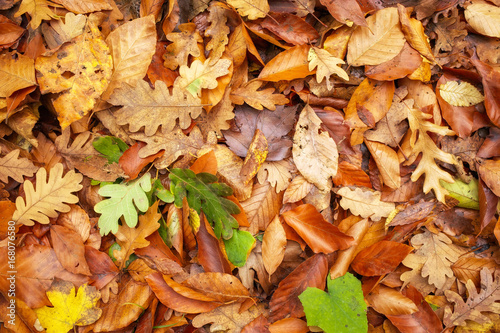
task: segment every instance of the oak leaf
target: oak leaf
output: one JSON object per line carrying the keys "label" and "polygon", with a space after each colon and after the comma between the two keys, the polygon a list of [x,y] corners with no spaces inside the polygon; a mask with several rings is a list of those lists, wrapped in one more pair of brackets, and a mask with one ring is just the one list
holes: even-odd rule
{"label": "oak leaf", "polygon": [[117,89],[108,101],[115,105],[123,105],[123,107],[114,113],[119,125],[129,124],[130,131],[136,132],[144,126],[144,132],[146,136],[153,136],[161,125],[162,126],[162,132],[167,133],[173,130],[176,124],[176,120],[179,119],[179,124],[182,129],[187,128],[191,123],[191,118],[196,118],[201,112],[200,100],[198,98],[186,93],[175,84],[171,94],[166,84],[162,81],[156,81],[154,91],[147,82],[140,80],[135,87],[129,86]]}
{"label": "oak leaf", "polygon": [[211,62],[214,62],[221,58],[229,41],[228,36],[230,32],[230,28],[226,24],[228,17],[226,13],[226,9],[214,2],[208,9],[209,13],[208,20],[211,23],[209,27],[205,32],[206,36],[212,37],[206,46],[206,51],[211,51],[210,56]]}
{"label": "oak leaf", "polygon": [[254,20],[265,17],[268,12],[269,12],[270,8],[267,0],[227,0],[228,4],[236,8],[236,9],[241,16],[247,16],[249,20]]}
{"label": "oak leaf", "polygon": [[36,85],[34,62],[33,59],[21,54],[14,54],[4,53],[0,55],[0,62],[2,65],[0,72],[0,97],[9,97],[16,91],[23,88]]}
{"label": "oak leaf", "polygon": [[371,220],[378,221],[383,217],[387,217],[396,208],[394,203],[380,201],[381,193],[377,191],[363,191],[361,188],[357,187],[353,190],[348,187],[342,187],[336,193],[342,197],[340,204],[344,209],[348,209],[355,215],[365,218],[370,217]]}
{"label": "oak leaf", "polygon": [[62,20],[51,21],[50,24],[44,23],[41,28],[44,37],[49,49],[54,49],[59,46],[82,34],[86,23],[87,18],[83,15],[76,15],[70,12],[65,15],[65,22],[60,21]]}
{"label": "oak leaf", "polygon": [[190,66],[184,65],[180,66],[179,71],[180,76],[174,84],[189,92],[194,97],[201,97],[201,89],[212,89],[217,88],[218,84],[217,78],[221,77],[229,73],[229,68],[232,62],[228,59],[220,59],[212,64],[211,59],[207,59],[204,63],[199,60],[195,60]]}
{"label": "oak leaf", "polygon": [[405,42],[405,38],[400,26],[397,8],[392,7],[379,10],[373,15],[367,18],[367,26],[358,26],[353,33],[349,41],[348,47],[347,62],[352,66],[373,65],[377,65],[389,60],[397,55],[403,47]]}
{"label": "oak leaf", "polygon": [[492,5],[488,3],[479,3],[473,3],[468,6],[467,7],[464,13],[465,18],[468,23],[472,26],[472,28],[481,34],[492,37],[500,38],[500,7]]}
{"label": "oak leaf", "polygon": [[120,247],[120,250],[115,250],[113,254],[120,266],[121,269],[135,249],[143,248],[149,245],[150,243],[146,238],[160,227],[158,221],[161,217],[161,215],[158,211],[158,206],[159,200],[146,211],[144,215],[139,216],[139,221],[137,227],[130,227],[129,225],[125,224],[118,226],[118,229],[115,233],[116,241]]}
{"label": "oak leaf", "polygon": [[292,177],[292,173],[295,171],[295,167],[289,159],[285,159],[280,161],[266,161],[259,170],[257,174],[257,179],[260,184],[264,184],[267,180],[274,188],[275,186],[276,193],[282,192],[283,190],[287,189],[289,184]]}
{"label": "oak leaf", "polygon": [[68,212],[71,208],[64,203],[74,203],[78,202],[78,197],[70,192],[79,191],[82,187],[80,183],[84,177],[80,174],[70,171],[63,176],[63,165],[58,162],[50,171],[48,182],[46,179],[47,173],[44,168],[40,168],[36,175],[36,190],[31,181],[24,181],[24,190],[26,194],[26,201],[21,197],[17,197],[16,202],[16,211],[13,216],[13,220],[17,221],[18,224],[24,224],[29,226],[34,225],[34,221],[44,224],[49,224],[49,217],[52,218],[59,216],[56,211],[63,212]]}
{"label": "oak leaf", "polygon": [[59,94],[53,101],[53,106],[57,113],[60,124],[63,129],[81,118],[94,108],[96,101],[106,89],[111,79],[113,65],[113,61],[110,54],[110,50],[104,41],[99,30],[93,23],[89,22],[84,33],[73,39],[71,43],[64,45],[55,53],[49,56],[41,56],[36,59],[35,67],[40,74],[38,80],[42,94],[52,93]]}
{"label": "oak leaf", "polygon": [[170,33],[165,37],[173,43],[167,46],[166,51],[163,57],[165,61],[164,66],[174,71],[178,66],[187,65],[189,55],[196,57],[200,57],[200,50],[198,47],[198,43],[202,43],[203,41],[194,23],[185,23],[178,26],[180,33],[174,32]]}
{"label": "oak leaf", "polygon": [[104,186],[99,189],[99,195],[110,198],[97,203],[94,207],[95,212],[102,214],[99,218],[99,226],[101,235],[107,235],[110,231],[115,234],[119,228],[118,221],[123,216],[127,225],[132,228],[136,226],[138,217],[136,207],[142,212],[146,212],[149,206],[148,199],[145,192],[151,191],[151,177],[149,173],[145,173],[142,177],[127,184],[109,184]]}
{"label": "oak leaf", "polygon": [[464,81],[459,82],[455,81],[447,81],[446,83],[439,86],[440,95],[445,101],[453,106],[471,106],[482,102],[484,98],[479,91],[479,90],[469,83]]}
{"label": "oak leaf", "polygon": [[14,16],[18,17],[27,12],[31,16],[30,27],[34,30],[39,26],[42,20],[47,20],[56,19],[57,15],[49,8],[47,0],[23,0],[18,10]]}
{"label": "oak leaf", "polygon": [[[428,283],[433,285],[440,289],[445,285],[446,279],[455,276],[450,266],[457,261],[460,255],[466,251],[456,245],[452,244],[452,241],[443,233],[434,234],[426,230],[424,233],[413,236],[411,242],[416,251],[408,255],[402,262],[406,266],[407,264],[413,266],[412,262],[417,261],[424,262],[420,272],[423,278],[428,277]],[[402,281],[408,273],[408,272],[401,274]]]}
{"label": "oak leaf", "polygon": [[315,185],[321,190],[327,189],[331,188],[331,177],[336,176],[338,165],[338,152],[336,143],[327,132],[321,132],[321,126],[322,122],[310,105],[306,105],[302,111],[297,122],[292,151],[294,161],[299,171],[307,180]]}
{"label": "oak leaf", "polygon": [[55,281],[47,292],[47,295],[54,307],[52,308],[46,306],[35,310],[41,325],[47,329],[47,333],[53,333],[66,332],[77,326],[86,326],[91,324],[98,320],[102,314],[102,310],[97,307],[97,303],[100,298],[100,293],[95,287],[85,284],[79,287],[78,291],[75,296],[75,288],[71,282],[67,281]]}
{"label": "oak leaf", "polygon": [[24,176],[31,177],[39,169],[34,166],[32,162],[26,158],[19,157],[20,150],[17,149],[12,151],[6,155],[0,158],[0,181],[8,184],[8,177],[10,177],[16,181],[20,183],[24,181]]}
{"label": "oak leaf", "polygon": [[470,320],[480,324],[488,323],[491,320],[482,313],[485,312],[492,312],[500,314],[500,274],[498,270],[491,273],[488,268],[483,268],[480,273],[481,277],[481,285],[479,293],[474,283],[470,280],[467,281],[466,286],[468,294],[468,298],[466,302],[463,301],[462,297],[455,292],[450,290],[445,290],[445,295],[450,302],[455,303],[453,311],[448,307],[445,310],[443,322],[446,326],[465,326],[466,320]]}
{"label": "oak leaf", "polygon": [[113,70],[108,87],[102,95],[102,100],[108,100],[116,88],[122,87],[125,85],[135,86],[138,81],[142,80],[146,74],[148,68],[156,49],[156,35],[155,20],[153,14],[143,18],[138,18],[128,22],[120,26],[114,30],[107,36],[106,41],[109,47],[113,60]]}
{"label": "oak leaf", "polygon": [[316,74],[316,82],[321,83],[325,77],[328,90],[332,90],[333,86],[330,80],[330,76],[334,74],[347,81],[349,81],[349,77],[345,71],[337,65],[346,63],[341,59],[334,57],[331,53],[326,50],[314,47],[311,47],[308,54],[309,68],[310,71],[317,67]]}
{"label": "oak leaf", "polygon": [[246,103],[253,108],[259,110],[263,110],[263,108],[270,110],[276,110],[276,105],[284,105],[290,101],[282,94],[274,94],[275,88],[268,88],[261,90],[257,90],[262,86],[263,82],[258,80],[253,80],[231,91],[230,98],[233,103],[239,105]]}

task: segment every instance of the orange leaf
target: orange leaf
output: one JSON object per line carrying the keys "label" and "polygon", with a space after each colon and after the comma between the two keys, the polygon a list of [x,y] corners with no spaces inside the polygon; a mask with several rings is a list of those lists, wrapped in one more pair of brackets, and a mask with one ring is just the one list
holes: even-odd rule
{"label": "orange leaf", "polygon": [[217,160],[214,152],[212,150],[207,153],[201,156],[191,165],[190,169],[197,174],[202,172],[206,172],[215,175],[217,172]]}
{"label": "orange leaf", "polygon": [[65,269],[75,274],[91,275],[85,256],[85,251],[83,242],[81,236],[76,231],[60,225],[51,225],[50,230],[50,236],[55,253],[59,261]]}
{"label": "orange leaf", "polygon": [[158,157],[161,157],[164,153],[164,151],[161,151],[153,155],[148,156],[144,158],[139,157],[139,150],[146,146],[146,143],[142,142],[138,142],[125,151],[119,159],[119,164],[127,175],[129,176],[131,180],[135,179],[146,165],[153,161]]}
{"label": "orange leaf", "polygon": [[222,252],[219,246],[219,243],[210,226],[202,214],[200,217],[200,226],[198,231],[196,234],[196,239],[198,243],[198,258],[201,265],[202,265],[206,272],[210,272],[231,273],[231,269],[228,261]]}
{"label": "orange leaf", "polygon": [[352,263],[352,268],[358,273],[365,276],[378,276],[392,272],[411,251],[413,251],[413,247],[403,244],[391,241],[380,241],[367,248],[363,249],[355,258]]}
{"label": "orange leaf", "polygon": [[269,326],[269,331],[272,333],[288,333],[292,332],[297,333],[306,333],[310,331],[305,321],[297,318],[285,318],[275,322]]}
{"label": "orange leaf", "polygon": [[309,287],[318,288],[322,290],[325,288],[326,280],[326,275],[328,272],[328,263],[325,255],[321,254],[317,254],[300,264],[292,273],[280,282],[269,303],[271,312],[269,319],[271,323],[286,317],[292,317],[299,318],[305,315],[302,304],[298,297],[303,291]]}
{"label": "orange leaf", "polygon": [[304,78],[307,76],[315,73],[315,71],[309,71],[309,63],[307,59],[309,50],[309,45],[301,45],[299,46],[295,46],[280,53],[270,61],[266,65],[262,70],[258,78],[262,80],[276,82],[282,80],[291,80],[300,78]]}
{"label": "orange leaf", "polygon": [[393,315],[397,316],[402,315],[408,315],[414,313],[418,310],[416,305],[408,298],[403,295],[398,291],[394,289],[387,287],[383,285],[379,285],[377,290],[373,292],[366,296],[366,299],[372,308],[378,312],[385,315]]}
{"label": "orange leaf", "polygon": [[354,245],[354,239],[341,232],[337,227],[327,222],[312,204],[305,204],[282,214],[287,224],[293,228],[305,241],[315,253],[323,252],[324,253],[330,253],[340,249],[342,250]]}
{"label": "orange leaf", "polygon": [[284,257],[285,252],[285,248],[287,243],[285,231],[280,221],[279,216],[276,216],[266,229],[263,237],[262,244],[262,256],[263,262],[267,272],[272,275],[280,265]]}
{"label": "orange leaf", "polygon": [[243,301],[249,298],[249,294],[248,289],[244,287],[240,280],[236,277],[230,274],[215,272],[207,272],[191,276],[182,283],[183,285],[191,288],[196,291],[204,294],[212,298],[217,301],[226,303],[236,301]]}

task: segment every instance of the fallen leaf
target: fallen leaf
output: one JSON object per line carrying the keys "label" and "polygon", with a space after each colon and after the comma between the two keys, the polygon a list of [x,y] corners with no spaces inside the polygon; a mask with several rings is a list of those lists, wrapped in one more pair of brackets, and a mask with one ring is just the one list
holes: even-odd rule
{"label": "fallen leaf", "polygon": [[268,226],[265,231],[262,242],[262,256],[263,262],[267,272],[272,275],[280,265],[284,257],[287,240],[286,239],[285,231],[278,216],[276,216],[273,220]]}
{"label": "fallen leaf", "polygon": [[196,57],[200,57],[200,51],[197,44],[203,41],[199,33],[196,29],[196,26],[192,23],[184,23],[179,25],[180,32],[174,32],[170,33],[166,36],[168,40],[173,42],[166,47],[166,51],[163,57],[165,61],[165,65],[168,69],[173,70],[182,65],[187,65],[189,55]]}
{"label": "fallen leaf", "polygon": [[361,188],[357,187],[353,190],[348,187],[342,187],[336,193],[342,197],[340,204],[344,209],[348,209],[355,215],[365,218],[369,217],[373,221],[378,221],[383,217],[387,217],[395,209],[395,205],[393,203],[385,202],[380,200],[380,192],[368,191],[363,191]]}
{"label": "fallen leaf", "polygon": [[0,93],[0,97],[9,97],[17,90],[31,86],[36,85],[34,60],[24,55],[15,53],[11,54],[7,53],[2,53],[0,56],[0,61],[2,64],[2,69],[0,72]]}
{"label": "fallen leaf", "polygon": [[190,277],[183,282],[184,285],[193,289],[194,290],[204,294],[218,301],[226,303],[237,301],[238,302],[242,302],[250,297],[248,291],[242,284],[238,278],[230,274],[215,272],[205,272]]}
{"label": "fallen leaf", "polygon": [[75,296],[75,288],[71,282],[65,281],[59,281],[52,284],[51,288],[47,291],[47,295],[54,307],[50,308],[46,306],[35,310],[41,325],[47,329],[47,333],[67,332],[76,326],[86,326],[93,323],[98,320],[102,313],[101,309],[97,307],[97,303],[100,298],[100,294],[95,287],[86,284],[79,287]]}
{"label": "fallen leaf", "polygon": [[[299,175],[294,178],[286,189],[284,193],[283,202],[284,204],[289,203],[293,203],[301,200],[310,192],[314,185],[308,182],[302,175]],[[340,164],[339,169],[340,171]]]}
{"label": "fallen leaf", "polygon": [[349,24],[349,22],[352,22],[359,26],[367,26],[367,22],[365,19],[364,14],[356,0],[341,1],[339,0],[320,0],[321,4],[327,7],[327,8],[330,13],[336,20],[345,24]]}
{"label": "fallen leaf", "polygon": [[31,29],[35,30],[40,25],[42,20],[50,20],[53,18],[57,18],[56,14],[52,12],[48,5],[50,4],[45,0],[23,0],[18,10],[15,14],[15,17],[18,17],[27,12],[31,17],[30,25]]}
{"label": "fallen leaf", "polygon": [[76,0],[55,0],[54,2],[62,5],[68,10],[74,13],[81,14],[89,13],[94,12],[105,10],[112,10],[112,5],[104,0],[92,0],[83,2]]}
{"label": "fallen leaf", "polygon": [[352,269],[363,276],[381,276],[391,272],[396,269],[396,268],[413,249],[412,247],[404,244],[395,242],[382,240],[360,251],[354,259],[351,265]]}
{"label": "fallen leaf", "polygon": [[230,98],[233,103],[238,105],[242,105],[246,103],[253,108],[259,110],[263,110],[263,108],[270,110],[276,110],[276,105],[283,105],[289,102],[287,98],[281,94],[274,94],[275,88],[268,88],[263,90],[257,91],[262,86],[263,82],[258,80],[253,80],[240,87],[231,91]]}
{"label": "fallen leaf", "polygon": [[50,237],[54,251],[61,265],[67,270],[75,274],[91,275],[89,267],[85,258],[85,250],[83,241],[79,234],[73,230],[60,225],[52,225],[50,228]]}
{"label": "fallen leaf", "polygon": [[236,8],[236,9],[241,16],[246,16],[250,20],[254,20],[260,18],[265,17],[268,12],[269,12],[270,8],[267,0],[258,0],[250,2],[247,0],[228,0],[228,4]]}
{"label": "fallen leaf", "polygon": [[24,181],[24,176],[32,177],[34,173],[38,170],[31,161],[25,158],[19,156],[20,151],[21,150],[17,149],[12,151],[8,154],[0,158],[0,181],[7,183],[9,177],[20,183]]}
{"label": "fallen leaf", "polygon": [[450,104],[454,106],[471,106],[482,102],[484,98],[478,90],[474,86],[467,82],[463,81],[459,82],[455,81],[448,81],[440,86],[439,85],[440,94],[443,99]]}
{"label": "fallen leaf", "polygon": [[204,63],[199,60],[195,60],[190,66],[184,65],[180,66],[179,71],[180,76],[179,77],[174,84],[187,91],[195,98],[197,97],[201,97],[201,89],[213,89],[217,88],[219,83],[216,79],[229,73],[229,67],[232,62],[228,59],[220,59],[212,64],[210,59],[207,59]]}
{"label": "fallen leaf", "polygon": [[334,74],[347,81],[349,81],[349,77],[345,71],[337,65],[341,64],[345,64],[343,60],[335,57],[325,50],[314,47],[310,48],[308,55],[309,67],[310,72],[317,67],[316,74],[316,79],[318,83],[322,82],[324,77],[326,82],[328,90],[332,90],[333,86],[330,80],[330,76]]}
{"label": "fallen leaf", "polygon": [[491,37],[495,37],[500,38],[500,24],[498,20],[500,17],[500,8],[496,6],[486,3],[481,3],[473,3],[466,7],[464,14],[466,20],[472,27],[475,30],[481,34]]}
{"label": "fallen leaf", "polygon": [[318,39],[319,35],[315,29],[311,25],[301,18],[292,14],[288,13],[269,12],[261,23],[261,26],[275,34],[286,42],[295,45],[302,45],[314,43]]}
{"label": "fallen leaf", "polygon": [[82,34],[86,24],[87,19],[83,14],[76,15],[70,12],[65,15],[65,20],[63,23],[61,20],[51,21],[50,24],[44,23],[41,28],[46,42],[48,46],[51,50],[56,48],[76,37]]}
{"label": "fallen leaf", "polygon": [[377,289],[366,296],[366,300],[373,309],[379,313],[389,316],[409,315],[418,311],[417,306],[413,302],[413,301],[403,295],[398,291],[392,288],[387,287],[383,285],[381,285],[377,287]]}
{"label": "fallen leaf", "polygon": [[292,80],[300,78],[304,78],[309,75],[314,73],[309,70],[307,57],[310,47],[307,45],[298,45],[290,48],[280,53],[270,61],[266,65],[262,70],[258,78],[262,80],[276,82],[282,80]]}

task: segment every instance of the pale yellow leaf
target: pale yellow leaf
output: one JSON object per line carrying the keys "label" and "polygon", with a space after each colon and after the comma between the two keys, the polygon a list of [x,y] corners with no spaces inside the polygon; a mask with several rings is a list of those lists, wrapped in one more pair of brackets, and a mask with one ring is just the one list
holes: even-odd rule
{"label": "pale yellow leaf", "polygon": [[393,189],[398,189],[401,185],[401,181],[399,160],[396,151],[382,143],[374,141],[370,141],[365,139],[364,141],[372,156],[382,177],[383,183]]}
{"label": "pale yellow leaf", "polygon": [[0,97],[9,97],[14,91],[31,86],[36,85],[34,62],[32,58],[19,54],[14,54],[4,53],[0,55]]}
{"label": "pale yellow leaf", "polygon": [[377,65],[387,61],[398,55],[405,43],[405,38],[400,26],[398,12],[396,8],[390,7],[378,11],[373,15],[367,18],[367,26],[358,26],[353,33],[349,41],[348,46],[347,63],[353,66],[372,65]]}
{"label": "pale yellow leaf", "polygon": [[188,91],[193,97],[197,97],[201,96],[201,89],[215,89],[218,85],[217,78],[225,75],[229,73],[229,66],[231,66],[231,60],[227,59],[220,59],[212,65],[209,58],[203,63],[199,60],[195,60],[190,67],[184,65],[179,68],[179,73],[180,75],[176,80],[174,84]]}
{"label": "pale yellow leaf", "polygon": [[294,141],[292,150],[293,158],[298,170],[307,180],[315,185],[321,190],[327,189],[331,188],[331,177],[335,176],[337,172],[338,162],[338,152],[336,143],[326,131],[321,131],[320,127],[322,122],[310,105],[306,105],[300,115],[297,123],[293,141]]}
{"label": "pale yellow leaf", "polygon": [[259,18],[264,18],[270,9],[269,5],[267,0],[227,0],[227,3],[236,8],[239,14],[244,17],[246,16],[250,20],[255,20]]}
{"label": "pale yellow leaf", "polygon": [[112,54],[114,70],[109,84],[107,89],[102,95],[103,100],[108,100],[115,89],[126,84],[133,86],[146,75],[146,73],[156,49],[156,31],[155,20],[153,14],[143,18],[139,18],[128,22],[118,27],[107,36],[106,41]]}
{"label": "pale yellow leaf", "polygon": [[449,104],[455,106],[471,106],[480,103],[484,101],[484,97],[479,91],[479,90],[469,83],[464,81],[448,81],[444,84],[440,85],[439,89],[441,97]]}
{"label": "pale yellow leaf", "polygon": [[343,60],[335,57],[326,50],[314,47],[310,48],[308,55],[309,67],[310,71],[314,70],[317,66],[316,75],[316,82],[321,83],[325,77],[328,90],[332,90],[333,85],[330,81],[330,76],[334,74],[347,81],[349,81],[349,77],[345,71],[337,65],[346,63]]}
{"label": "pale yellow leaf", "polygon": [[165,133],[172,131],[176,124],[177,118],[182,129],[186,128],[191,124],[191,120],[199,116],[202,110],[199,98],[183,91],[175,85],[170,94],[169,89],[163,81],[157,80],[155,84],[155,90],[151,89],[147,82],[140,80],[135,87],[127,86],[117,89],[108,101],[114,105],[124,105],[121,109],[115,112],[115,116],[119,125],[129,124],[130,131],[136,132],[145,126],[144,132],[147,136],[151,136],[155,134],[159,126],[162,126],[162,131]]}
{"label": "pale yellow leaf", "polygon": [[80,174],[70,171],[63,177],[63,168],[62,164],[58,163],[50,171],[49,178],[47,182],[47,173],[44,168],[40,168],[36,175],[36,190],[31,181],[25,181],[23,185],[26,196],[26,201],[21,197],[16,198],[16,210],[12,218],[19,224],[24,224],[29,226],[34,225],[34,221],[44,224],[49,224],[49,218],[54,218],[58,216],[57,211],[62,212],[66,212],[70,211],[70,207],[64,203],[74,203],[78,202],[78,197],[70,192],[79,191],[82,187],[80,183],[84,177]]}
{"label": "pale yellow leaf", "polygon": [[468,6],[465,11],[464,15],[466,20],[472,27],[475,30],[481,34],[492,37],[500,38],[500,8],[485,2],[486,3],[474,3]]}
{"label": "pale yellow leaf", "polygon": [[29,14],[31,18],[30,25],[34,31],[40,24],[42,20],[50,20],[53,18],[57,18],[57,15],[50,9],[46,0],[23,0],[18,10],[14,16],[18,17],[25,13]]}
{"label": "pale yellow leaf", "polygon": [[49,48],[53,49],[62,44],[69,41],[74,38],[82,34],[87,19],[85,15],[80,14],[76,15],[70,12],[66,14],[65,18],[65,22],[58,20],[52,20],[50,24],[44,23],[41,27],[45,40]]}
{"label": "pale yellow leaf", "polygon": [[19,158],[20,149],[17,149],[12,151],[6,155],[0,158],[0,181],[1,181],[7,184],[8,182],[8,177],[10,177],[19,183],[24,182],[24,176],[31,177],[39,169],[34,166],[32,162],[26,158]]}
{"label": "pale yellow leaf", "polygon": [[275,186],[276,193],[280,192],[286,189],[290,182],[291,177],[291,173],[294,168],[293,164],[286,160],[282,160],[280,161],[266,161],[259,170],[257,177],[259,183],[262,184],[266,181],[269,181],[274,188]]}
{"label": "pale yellow leaf", "polygon": [[383,217],[387,217],[395,208],[395,203],[384,202],[380,200],[381,192],[368,190],[364,191],[358,187],[353,190],[348,187],[342,187],[337,191],[337,195],[343,196],[339,203],[345,210],[349,209],[352,214],[366,218],[370,217],[371,221],[378,221]]}
{"label": "pale yellow leaf", "polygon": [[226,25],[227,19],[226,9],[223,7],[216,4],[218,3],[214,3],[208,9],[209,13],[208,20],[211,23],[209,28],[205,32],[205,36],[210,36],[211,38],[206,47],[206,50],[211,51],[210,58],[212,63],[220,59],[225,50],[227,44],[229,40],[228,35],[230,32],[230,28]]}
{"label": "pale yellow leaf", "polygon": [[283,201],[283,203],[293,203],[303,199],[311,190],[315,186],[309,182],[301,175],[297,175],[292,181],[285,191]]}
{"label": "pale yellow leaf", "polygon": [[263,263],[266,270],[271,276],[280,265],[283,260],[285,252],[287,241],[285,231],[282,225],[278,216],[275,216],[271,223],[268,226],[265,231],[262,242],[262,253]]}

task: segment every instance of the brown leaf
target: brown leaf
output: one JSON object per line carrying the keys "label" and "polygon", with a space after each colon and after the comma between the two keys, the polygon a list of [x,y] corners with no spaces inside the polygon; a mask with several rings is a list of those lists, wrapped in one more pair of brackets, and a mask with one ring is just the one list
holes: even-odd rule
{"label": "brown leaf", "polygon": [[267,272],[272,275],[280,265],[284,257],[287,242],[286,238],[285,231],[278,216],[276,216],[273,220],[268,226],[265,231],[262,242],[262,256],[263,262]]}
{"label": "brown leaf", "polygon": [[337,186],[350,186],[354,185],[359,186],[372,187],[371,182],[369,176],[359,167],[346,161],[341,161],[338,166],[338,171],[336,175],[333,179],[333,183]]}
{"label": "brown leaf", "polygon": [[228,17],[226,10],[223,6],[217,5],[219,3],[214,3],[208,8],[209,14],[208,19],[211,23],[210,27],[205,31],[205,35],[211,37],[211,39],[206,46],[206,50],[210,51],[210,57],[212,61],[216,61],[221,58],[229,41],[228,36],[230,32],[230,28],[226,24]]}
{"label": "brown leaf", "polygon": [[340,249],[341,250],[346,249],[354,244],[354,239],[350,236],[344,234],[335,226],[325,221],[322,215],[311,204],[305,204],[299,206],[292,210],[286,211],[282,215],[288,225],[292,227],[305,241],[315,253],[323,252],[324,253],[330,253]]}
{"label": "brown leaf", "polygon": [[380,276],[392,272],[413,249],[411,246],[391,241],[380,241],[360,251],[354,259],[352,263],[352,268],[359,274],[366,276]]}
{"label": "brown leaf", "polygon": [[105,10],[111,10],[112,6],[108,2],[104,0],[92,0],[83,2],[76,0],[56,0],[53,2],[63,5],[67,9],[73,13],[82,14],[100,11]]}
{"label": "brown leaf", "polygon": [[260,129],[256,129],[252,140],[250,144],[242,167],[240,171],[240,176],[242,176],[244,183],[249,183],[255,176],[261,167],[264,163],[268,154],[268,143],[266,138]]}
{"label": "brown leaf", "polygon": [[[314,185],[308,182],[302,175],[297,175],[292,181],[286,189],[284,193],[283,202],[284,204],[289,203],[293,203],[301,200],[310,192]],[[339,172],[336,176],[337,177],[339,176]],[[335,179],[334,182],[336,185]]]}
{"label": "brown leaf", "polygon": [[163,56],[165,55],[167,46],[167,42],[157,42],[156,46],[156,50],[154,55],[150,64],[147,71],[147,76],[153,85],[157,80],[165,82],[168,87],[172,86],[174,82],[178,75],[175,71],[169,69],[164,66]]}
{"label": "brown leaf", "polygon": [[338,21],[343,23],[347,23],[346,19],[353,22],[359,26],[367,26],[367,22],[361,9],[359,4],[354,0],[343,1],[337,0],[320,0],[321,4],[326,6],[331,15]]}
{"label": "brown leaf", "polygon": [[173,275],[178,274],[183,272],[181,265],[181,261],[176,257],[170,249],[165,243],[157,231],[152,234],[145,239],[151,243],[143,248],[138,248],[133,251],[139,256],[144,259],[147,259],[149,264],[163,274],[169,275]]}
{"label": "brown leaf", "polygon": [[399,159],[397,153],[391,148],[381,143],[373,141],[364,140],[365,144],[369,150],[375,162],[382,177],[383,183],[389,187],[395,189],[399,188],[401,185],[401,181]]}
{"label": "brown leaf", "polygon": [[140,156],[140,151],[147,145],[142,142],[137,142],[125,151],[120,157],[118,163],[124,172],[129,178],[131,180],[136,179],[137,177],[144,167],[153,161],[157,158],[162,156],[165,152],[161,151],[151,155]]}
{"label": "brown leaf", "polygon": [[258,80],[253,80],[243,85],[237,88],[238,89],[231,90],[230,98],[233,103],[239,105],[243,105],[243,103],[246,103],[253,108],[259,110],[263,110],[263,108],[270,110],[276,110],[276,105],[283,105],[289,102],[289,101],[284,95],[280,94],[274,94],[275,88],[269,88],[261,90],[257,90],[262,86],[263,82]]}
{"label": "brown leaf", "polygon": [[171,70],[175,70],[179,65],[187,65],[189,55],[196,57],[200,57],[200,51],[197,44],[203,41],[199,33],[196,29],[196,26],[192,23],[184,23],[178,26],[180,33],[170,33],[166,36],[169,41],[173,42],[172,44],[168,45],[164,56],[165,62],[165,66]]}
{"label": "brown leaf", "polygon": [[365,74],[370,78],[376,80],[387,81],[399,79],[404,77],[416,71],[422,62],[420,54],[407,43],[405,43],[399,54],[393,58],[385,62],[375,66],[366,66]]}
{"label": "brown leaf", "polygon": [[269,323],[266,317],[264,317],[261,313],[261,315],[248,324],[243,328],[241,332],[244,333],[251,333],[255,332],[256,333],[260,332],[264,333],[268,333],[272,332],[268,329]]}
{"label": "brown leaf", "polygon": [[387,287],[383,285],[379,285],[376,290],[371,292],[370,294],[365,297],[370,306],[378,312],[383,314],[387,316],[391,316],[408,315],[414,313],[418,311],[418,309],[414,302],[400,293],[394,289]]}
{"label": "brown leaf", "polygon": [[0,158],[0,181],[8,184],[8,177],[10,177],[16,181],[20,183],[24,181],[24,176],[31,177],[37,171],[37,167],[35,167],[31,161],[25,158],[19,157],[20,149],[12,150],[9,154]]}
{"label": "brown leaf", "polygon": [[319,34],[317,32],[311,25],[301,18],[292,14],[286,13],[269,12],[261,23],[262,27],[270,31],[288,43],[295,45],[301,45],[312,44],[319,38]]}
{"label": "brown leaf", "polygon": [[300,333],[305,333],[310,332],[306,322],[300,319],[296,318],[285,318],[275,322],[269,326],[269,331],[272,333],[287,333],[291,332]]}
{"label": "brown leaf", "polygon": [[478,59],[475,53],[471,60],[474,65],[478,71],[482,78],[482,82],[484,91],[485,99],[484,103],[487,114],[490,119],[496,126],[500,126],[500,103],[498,99],[500,92],[500,72],[489,65],[485,63]]}
{"label": "brown leaf", "polygon": [[49,7],[49,3],[45,0],[23,0],[18,10],[15,14],[15,17],[18,17],[25,13],[29,14],[31,18],[30,25],[31,29],[35,30],[40,24],[42,20],[49,20],[52,18],[57,18],[56,14],[53,13]]}
{"label": "brown leaf", "polygon": [[119,273],[118,269],[111,259],[108,254],[97,250],[90,246],[86,245],[85,248],[85,257],[88,263],[89,269],[93,276],[91,277],[96,280],[91,284],[98,289],[101,289],[115,278]]}
{"label": "brown leaf", "polygon": [[15,53],[11,54],[7,53],[0,54],[0,61],[2,64],[2,70],[0,73],[0,82],[3,82],[0,86],[0,97],[8,97],[17,90],[37,84],[35,78],[34,63],[33,59],[23,55]]}
{"label": "brown leaf", "polygon": [[162,10],[162,7],[164,3],[164,0],[147,0],[145,1],[141,1],[140,12],[140,17],[145,17],[149,15],[153,15],[157,21],[159,17],[158,17]]}
{"label": "brown leaf", "polygon": [[25,29],[16,24],[12,21],[2,15],[0,22],[0,45],[4,46],[13,43],[24,33]]}
{"label": "brown leaf", "polygon": [[340,204],[344,209],[348,209],[355,215],[365,218],[369,217],[373,221],[378,221],[383,217],[387,217],[395,209],[395,205],[392,203],[380,201],[380,192],[372,191],[363,191],[361,188],[357,187],[353,190],[347,187],[342,187],[336,193],[342,197]]}
{"label": "brown leaf", "polygon": [[477,168],[482,180],[493,192],[497,197],[500,197],[500,183],[498,180],[500,176],[500,160],[494,161],[496,160],[489,160],[477,159]]}
{"label": "brown leaf", "polygon": [[207,272],[194,275],[185,280],[182,284],[208,296],[219,302],[227,303],[237,301],[242,302],[250,297],[248,290],[244,287],[239,279],[230,274],[215,272]]}
{"label": "brown leaf", "polygon": [[465,257],[460,257],[451,267],[453,271],[456,276],[462,283],[466,284],[468,280],[471,280],[477,287],[481,287],[480,272],[483,268],[487,268],[491,271],[495,271],[497,267],[496,263],[493,259],[489,258]]}
{"label": "brown leaf", "polygon": [[232,273],[228,261],[220,249],[218,240],[213,233],[212,229],[204,217],[204,215],[201,215],[200,220],[200,226],[198,231],[196,234],[196,239],[198,243],[198,259],[206,272]]}
{"label": "brown leaf", "polygon": [[50,235],[55,254],[63,267],[67,270],[75,274],[91,275],[85,256],[85,251],[83,241],[79,234],[74,231],[73,230],[60,225],[52,225],[50,228]]}
{"label": "brown leaf", "polygon": [[210,297],[205,296],[189,288],[183,286],[166,277],[162,276],[159,272],[155,272],[146,277],[146,281],[159,300],[165,305],[179,312],[194,313],[208,312],[220,306],[221,304],[215,301]]}
{"label": "brown leaf", "polygon": [[255,234],[260,230],[265,230],[271,221],[280,211],[283,194],[283,192],[277,193],[270,183],[266,181],[263,185],[258,183],[253,186],[252,196],[248,200],[242,201],[240,203],[246,214],[250,226],[248,230],[250,233]]}
{"label": "brown leaf", "polygon": [[305,316],[303,307],[298,297],[303,291],[309,287],[317,288],[323,290],[326,284],[326,276],[328,272],[328,264],[325,254],[316,254],[301,264],[291,273],[279,283],[278,287],[274,293],[269,304],[271,312],[269,319],[271,323],[289,316],[299,318]]}

